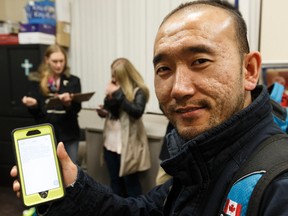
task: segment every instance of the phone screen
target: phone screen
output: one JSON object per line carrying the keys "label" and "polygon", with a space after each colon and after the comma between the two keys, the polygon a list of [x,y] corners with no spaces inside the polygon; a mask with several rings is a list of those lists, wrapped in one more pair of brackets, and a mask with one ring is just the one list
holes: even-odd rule
{"label": "phone screen", "polygon": [[49,190],[60,187],[60,185],[57,173],[56,164],[53,152],[53,145],[51,136],[49,134],[31,138],[27,138],[18,140],[18,144],[20,156],[22,167],[23,178],[24,182],[26,195],[29,195]]}

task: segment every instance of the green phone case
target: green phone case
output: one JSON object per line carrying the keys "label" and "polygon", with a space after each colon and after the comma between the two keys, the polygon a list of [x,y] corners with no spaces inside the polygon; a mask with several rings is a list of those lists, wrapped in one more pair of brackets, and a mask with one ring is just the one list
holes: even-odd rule
{"label": "green phone case", "polygon": [[14,150],[17,164],[19,180],[21,185],[21,192],[24,205],[28,207],[62,198],[65,194],[65,189],[63,185],[62,175],[56,151],[56,141],[53,126],[50,124],[41,124],[28,127],[17,128],[12,131],[12,138],[14,145]]}

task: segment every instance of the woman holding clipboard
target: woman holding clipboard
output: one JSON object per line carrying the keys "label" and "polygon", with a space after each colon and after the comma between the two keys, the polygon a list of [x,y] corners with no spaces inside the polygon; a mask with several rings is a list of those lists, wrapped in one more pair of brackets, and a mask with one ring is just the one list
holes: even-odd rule
{"label": "woman holding clipboard", "polygon": [[[66,149],[73,162],[77,163],[78,148],[80,136],[80,128],[78,122],[78,114],[81,109],[81,102],[73,101],[73,94],[81,93],[81,86],[79,78],[71,74],[68,66],[67,65],[67,55],[65,50],[59,45],[50,45],[46,50],[41,64],[38,69],[38,72],[32,73],[28,76],[31,84],[28,94],[22,98],[22,102],[28,109],[35,119],[36,123],[50,123],[54,126],[56,137],[58,142],[63,141]],[[49,107],[47,104],[51,98],[57,98],[58,102],[53,104],[49,103]]]}

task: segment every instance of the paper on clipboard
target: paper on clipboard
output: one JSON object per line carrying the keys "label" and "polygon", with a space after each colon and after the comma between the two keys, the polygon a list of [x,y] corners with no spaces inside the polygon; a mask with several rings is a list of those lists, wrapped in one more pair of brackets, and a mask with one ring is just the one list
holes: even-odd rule
{"label": "paper on clipboard", "polygon": [[[91,97],[96,93],[94,92],[90,92],[86,93],[75,93],[74,92],[72,101],[78,102],[81,103],[79,102],[89,101]],[[52,97],[51,99],[50,97],[46,103],[46,107],[47,109],[52,108],[54,107],[62,104],[61,100],[57,97]]]}

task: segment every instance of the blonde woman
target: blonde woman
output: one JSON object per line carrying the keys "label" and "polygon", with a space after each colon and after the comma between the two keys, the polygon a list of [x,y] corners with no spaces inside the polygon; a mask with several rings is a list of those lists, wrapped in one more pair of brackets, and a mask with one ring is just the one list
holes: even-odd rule
{"label": "blonde woman", "polygon": [[[70,74],[69,68],[67,65],[67,58],[66,51],[58,45],[50,45],[46,50],[43,60],[36,73],[31,73],[29,77],[31,84],[30,90],[27,95],[22,98],[23,104],[28,107],[28,109],[35,119],[36,123],[51,123],[54,127],[57,139],[58,142],[63,140],[66,149],[73,162],[76,162],[77,158],[80,135],[80,129],[78,123],[78,113],[81,109],[81,103],[72,101],[73,93],[80,93],[81,91],[80,79],[77,77]],[[62,103],[48,109],[47,109],[46,104],[48,97],[58,97]]]}
{"label": "blonde woman", "polygon": [[117,58],[111,65],[111,74],[112,78],[106,89],[106,96],[104,102],[104,106],[100,106],[97,110],[100,117],[106,117],[106,119],[103,136],[104,136],[104,156],[110,176],[110,184],[113,191],[115,193],[122,196],[136,196],[142,193],[141,186],[138,176],[138,172],[146,170],[150,168],[150,158],[146,133],[141,118],[144,112],[146,104],[149,98],[149,91],[147,87],[144,83],[143,79],[139,73],[128,59],[124,58]]}

